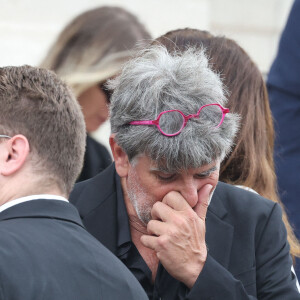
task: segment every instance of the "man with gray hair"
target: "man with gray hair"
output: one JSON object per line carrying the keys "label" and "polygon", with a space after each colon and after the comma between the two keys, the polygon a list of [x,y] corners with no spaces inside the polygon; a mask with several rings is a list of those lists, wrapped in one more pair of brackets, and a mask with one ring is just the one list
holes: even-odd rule
{"label": "man with gray hair", "polygon": [[0,68],[0,299],[4,300],[65,300],[86,299],[90,300],[125,299],[147,299],[146,295],[139,283],[123,264],[92,236],[84,228],[77,210],[68,202],[67,198],[82,167],[85,145],[85,124],[81,110],[75,98],[67,87],[53,72],[28,66]]}
{"label": "man with gray hair", "polygon": [[158,46],[151,46],[125,66],[121,75],[110,82],[110,86],[114,91],[111,101],[111,134],[110,143],[115,163],[92,179],[76,185],[71,195],[71,201],[76,205],[87,229],[120,259],[131,271],[141,283],[150,299],[299,299],[294,276],[291,272],[292,261],[290,257],[285,228],[281,220],[281,211],[278,205],[253,193],[222,183],[218,181],[220,163],[230,150],[238,127],[238,116],[229,112],[221,80],[210,68],[204,52],[191,50],[181,53],[169,54],[165,48]]}

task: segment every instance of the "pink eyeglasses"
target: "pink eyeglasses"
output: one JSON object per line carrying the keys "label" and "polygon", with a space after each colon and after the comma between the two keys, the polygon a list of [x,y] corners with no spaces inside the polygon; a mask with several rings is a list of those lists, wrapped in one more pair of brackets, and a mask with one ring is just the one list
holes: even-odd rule
{"label": "pink eyeglasses", "polygon": [[229,113],[229,109],[223,107],[219,104],[215,103],[216,104],[210,104],[204,105],[198,110],[197,114],[191,114],[187,116],[183,114],[180,110],[170,110],[161,112],[158,116],[156,120],[150,120],[132,121],[128,124],[133,125],[155,125],[162,134],[169,137],[178,135],[183,129],[186,125],[188,120],[192,118],[198,118],[201,112],[201,117],[200,121],[204,123],[209,124],[213,127],[218,128],[223,122],[226,114]]}

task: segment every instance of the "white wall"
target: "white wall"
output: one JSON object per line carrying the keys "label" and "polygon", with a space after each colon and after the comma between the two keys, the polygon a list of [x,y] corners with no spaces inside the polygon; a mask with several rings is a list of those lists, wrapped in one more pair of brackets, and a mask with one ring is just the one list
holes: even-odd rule
{"label": "white wall", "polygon": [[250,55],[264,73],[268,72],[277,50],[278,39],[285,23],[293,1],[291,0],[217,0],[213,0],[211,8],[212,13],[210,25],[211,31],[229,36],[236,40]]}
{"label": "white wall", "polygon": [[166,0],[112,0],[108,1],[98,0],[0,0],[0,36],[1,40],[0,55],[0,66],[7,65],[18,65],[26,63],[35,65],[39,63],[50,45],[58,33],[69,20],[78,14],[87,9],[102,5],[116,5],[123,6],[139,16],[140,20],[144,22],[155,38],[169,30],[184,27],[192,27],[210,30],[214,33],[225,34],[237,40],[250,54],[264,73],[268,70],[276,51],[278,39],[293,0]]}
{"label": "white wall", "polygon": [[107,1],[99,0],[53,0],[49,1],[41,0],[0,0],[0,37],[2,42],[0,49],[0,66],[11,64],[12,65],[19,65],[25,63],[35,65],[41,61],[46,51],[55,38],[58,33],[73,17],[87,9],[103,5],[117,5],[126,8],[137,15],[155,37],[177,27],[183,27],[190,26],[200,28],[208,28],[209,18],[209,8],[206,1],[202,0],[178,0],[172,1],[168,0],[164,1],[154,0],[149,1],[143,0],[128,0],[124,1],[116,0]]}

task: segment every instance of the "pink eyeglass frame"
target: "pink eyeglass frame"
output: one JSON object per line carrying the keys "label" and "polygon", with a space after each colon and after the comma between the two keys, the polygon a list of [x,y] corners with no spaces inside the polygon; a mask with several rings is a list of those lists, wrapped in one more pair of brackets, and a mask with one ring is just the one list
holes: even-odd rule
{"label": "pink eyeglass frame", "polygon": [[[208,104],[201,106],[197,113],[197,114],[184,115],[180,110],[169,110],[161,112],[158,116],[156,120],[150,120],[132,121],[128,124],[133,125],[155,125],[161,133],[162,134],[169,137],[175,136],[179,134],[183,129],[186,125],[189,119],[199,117],[200,113],[202,109],[208,106],[219,106],[222,112],[222,118],[220,122],[216,127],[216,128],[220,127],[224,120],[226,114],[229,113],[229,109],[222,106],[219,104],[215,103],[213,104]],[[164,133],[161,129],[159,125],[159,121],[161,116],[165,113],[170,112],[174,112],[174,111],[178,112],[183,116],[184,120],[182,126],[176,133],[170,134]]]}

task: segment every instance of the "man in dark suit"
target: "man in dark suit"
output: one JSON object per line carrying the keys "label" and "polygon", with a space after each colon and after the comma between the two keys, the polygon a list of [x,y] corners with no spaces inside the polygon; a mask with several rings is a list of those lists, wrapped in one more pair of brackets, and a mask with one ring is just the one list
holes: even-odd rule
{"label": "man in dark suit", "polygon": [[0,68],[0,219],[0,299],[11,300],[23,300],[46,299],[50,300],[99,299],[147,299],[142,287],[122,263],[84,229],[77,210],[66,200],[82,166],[85,144],[85,129],[84,120],[79,106],[69,90],[52,72],[27,66]]}
{"label": "man in dark suit", "polygon": [[223,107],[226,103],[221,80],[208,66],[208,60],[203,52],[190,50],[178,55],[170,55],[162,46],[152,46],[126,65],[121,75],[110,83],[114,93],[111,100],[111,132],[110,143],[115,163],[97,176],[75,186],[70,198],[78,209],[86,228],[124,263],[141,283],[150,299],[229,299],[300,299],[295,275],[291,271],[292,262],[286,237],[286,231],[281,218],[281,211],[278,205],[251,192],[218,182],[220,162],[230,150],[238,125],[238,117]]}

